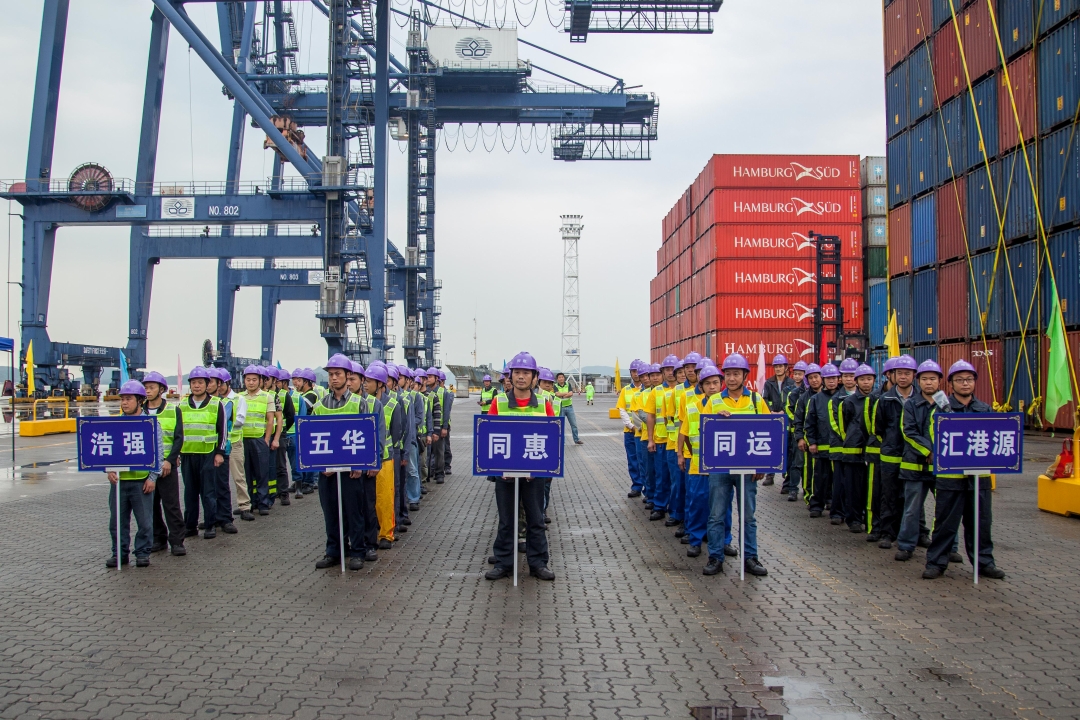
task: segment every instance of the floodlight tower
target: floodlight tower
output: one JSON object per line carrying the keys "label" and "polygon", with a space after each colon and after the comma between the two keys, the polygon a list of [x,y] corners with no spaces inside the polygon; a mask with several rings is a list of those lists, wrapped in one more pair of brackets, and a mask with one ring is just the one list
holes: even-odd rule
{"label": "floodlight tower", "polygon": [[562,340],[563,370],[574,387],[579,390],[582,386],[580,348],[580,323],[578,243],[583,228],[581,215],[562,215],[561,231],[564,244],[563,320]]}

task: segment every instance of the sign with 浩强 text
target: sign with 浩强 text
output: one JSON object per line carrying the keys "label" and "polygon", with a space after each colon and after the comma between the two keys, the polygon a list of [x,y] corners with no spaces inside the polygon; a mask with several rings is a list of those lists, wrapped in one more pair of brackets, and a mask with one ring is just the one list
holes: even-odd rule
{"label": "sign with \u6d69\u5f3a text", "polygon": [[786,461],[788,436],[786,416],[781,414],[765,415],[727,415],[700,415],[700,449],[699,463],[702,473],[722,473],[737,470],[759,473],[774,473],[786,471]]}
{"label": "sign with \u6d69\u5f3a text", "polygon": [[306,471],[348,468],[355,471],[380,469],[382,460],[378,451],[378,417],[373,414],[352,415],[306,416],[296,419],[296,438],[299,468]]}
{"label": "sign with \u6d69\u5f3a text", "polygon": [[478,415],[474,419],[474,476],[494,476],[527,474],[536,477],[562,477],[564,473],[563,455],[564,449],[563,416],[545,417],[540,416],[510,417]]}
{"label": "sign with \u6d69\u5f3a text", "polygon": [[77,452],[80,471],[101,471],[114,468],[125,468],[132,470],[160,471],[160,449],[158,445],[157,417],[142,415],[127,416],[81,417],[77,419]]}
{"label": "sign with \u6d69\u5f3a text", "polygon": [[940,474],[959,473],[976,470],[1003,474],[1022,473],[1023,413],[936,413],[935,420],[934,472]]}

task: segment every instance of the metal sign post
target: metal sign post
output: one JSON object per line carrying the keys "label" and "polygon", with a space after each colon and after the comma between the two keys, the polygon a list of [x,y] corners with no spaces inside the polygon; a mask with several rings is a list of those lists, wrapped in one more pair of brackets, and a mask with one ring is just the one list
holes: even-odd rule
{"label": "metal sign post", "polygon": [[978,585],[980,556],[979,534],[981,477],[991,474],[1016,474],[1022,472],[1023,413],[943,413],[935,415],[934,474],[962,474],[973,479],[973,542],[974,546],[973,583]]}
{"label": "metal sign post", "polygon": [[377,431],[379,419],[375,414],[340,415],[304,416],[296,418],[296,435],[298,466],[301,471],[312,470],[334,473],[336,478],[339,540],[339,558],[342,575],[346,570],[345,561],[342,486],[342,474],[356,471],[375,470],[380,468]]}
{"label": "metal sign post", "polygon": [[748,476],[763,473],[782,473],[786,471],[787,453],[787,416],[780,414],[732,415],[728,416],[708,414],[700,417],[700,470],[709,473],[723,473],[739,476],[739,542],[740,580],[745,580],[745,523],[746,505],[745,488]]}

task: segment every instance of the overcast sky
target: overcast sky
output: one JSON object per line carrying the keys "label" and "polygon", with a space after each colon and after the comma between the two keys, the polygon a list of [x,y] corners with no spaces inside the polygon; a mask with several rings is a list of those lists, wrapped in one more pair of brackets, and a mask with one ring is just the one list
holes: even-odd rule
{"label": "overcast sky", "polygon": [[[606,365],[648,355],[649,287],[661,238],[661,220],[713,153],[822,153],[884,155],[885,135],[881,8],[868,0],[727,0],[717,15],[713,35],[592,35],[586,44],[572,44],[539,13],[520,36],[600,68],[659,96],[659,137],[649,162],[555,162],[550,153],[457,148],[452,154],[440,143],[437,180],[436,269],[442,281],[442,362],[472,364],[473,318],[477,318],[479,362],[499,363],[526,348],[544,364],[559,368],[562,284],[561,213],[584,215],[580,267],[583,365]],[[149,0],[72,0],[52,175],[65,178],[79,163],[102,162],[117,177],[134,178],[151,9]],[[64,228],[58,231],[48,330],[53,340],[125,346],[127,335],[127,229]],[[231,106],[217,81],[174,30],[170,41],[157,180],[222,180],[225,175]],[[156,269],[149,330],[149,366],[169,371],[179,354],[186,370],[198,362],[202,340],[215,337],[216,261],[164,260]],[[7,4],[0,28],[0,67],[4,68],[6,103],[4,143],[0,143],[0,178],[22,178],[25,168],[42,2],[25,0]],[[327,357],[311,302],[292,302],[279,306],[275,356],[285,366],[316,365]],[[294,2],[301,45],[300,72],[325,70],[326,23],[308,3]],[[237,355],[258,356],[260,343],[260,292],[252,287],[238,293],[233,348]],[[391,143],[389,238],[405,246],[405,147]],[[247,129],[243,179],[260,180],[270,174],[271,159],[259,131]],[[191,4],[188,10],[209,38],[218,38],[213,4]],[[9,217],[13,280],[20,280],[21,221]],[[9,312],[11,332],[17,335],[20,306],[16,285]],[[557,66],[541,52],[520,45],[521,58]],[[404,58],[404,29],[393,28],[392,52]],[[325,135],[318,129],[308,130],[309,145],[322,153]],[[560,65],[576,79],[600,83],[601,77]],[[403,324],[400,306],[393,321]]]}

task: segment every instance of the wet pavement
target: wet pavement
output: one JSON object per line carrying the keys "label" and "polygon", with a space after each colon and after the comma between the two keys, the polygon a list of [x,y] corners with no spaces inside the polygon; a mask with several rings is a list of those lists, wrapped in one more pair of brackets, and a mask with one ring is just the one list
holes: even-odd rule
{"label": "wet pavement", "polygon": [[317,498],[306,498],[214,540],[188,539],[188,556],[153,555],[151,568],[108,571],[107,488],[95,475],[74,473],[71,435],[18,440],[18,469],[0,475],[0,718],[416,718],[725,718],[738,707],[737,717],[836,718],[1080,717],[1078,589],[1080,521],[1038,512],[1034,478],[1052,458],[1061,440],[1029,440],[1027,474],[1000,478],[993,500],[995,555],[1008,578],[973,585],[967,563],[935,581],[920,580],[924,551],[908,564],[825,520],[810,520],[802,503],[787,503],[775,487],[761,487],[758,502],[760,556],[770,576],[740,581],[733,561],[715,578],[700,575],[706,557],[691,559],[663,523],[649,521],[640,500],[629,500],[621,433],[600,395],[596,407],[576,407],[586,445],[568,446],[567,476],[553,485],[549,536],[555,583],[538,582],[523,569],[519,586],[483,580],[496,522],[491,482],[469,476],[471,406],[455,412],[454,474],[427,494],[408,534],[357,574],[314,570],[325,540]]}

